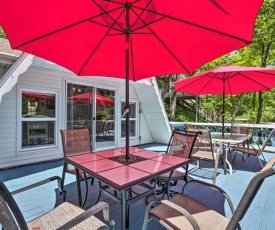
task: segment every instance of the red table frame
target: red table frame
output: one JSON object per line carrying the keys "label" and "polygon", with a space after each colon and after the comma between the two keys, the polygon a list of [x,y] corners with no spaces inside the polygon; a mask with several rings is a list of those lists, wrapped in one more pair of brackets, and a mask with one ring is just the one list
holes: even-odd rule
{"label": "red table frame", "polygon": [[[146,160],[126,165],[107,159],[116,156],[125,155],[125,148],[111,150],[69,157],[65,157],[64,160],[76,168],[76,176],[78,193],[79,205],[82,206],[81,190],[79,178],[79,169],[97,179],[116,191],[121,192],[121,196],[122,228],[123,230],[127,228],[129,223],[128,222],[127,210],[129,203],[127,199],[127,190],[134,186],[146,181],[156,178],[164,173],[172,171],[175,169],[187,164],[192,161],[189,159],[179,157],[146,150],[133,147],[130,147],[130,154],[140,156],[146,158]],[[119,198],[113,196],[112,198],[116,200]]]}

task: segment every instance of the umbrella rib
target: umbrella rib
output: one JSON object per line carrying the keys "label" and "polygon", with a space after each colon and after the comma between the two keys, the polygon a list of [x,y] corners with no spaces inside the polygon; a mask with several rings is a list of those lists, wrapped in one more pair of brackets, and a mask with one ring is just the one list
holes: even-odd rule
{"label": "umbrella rib", "polygon": [[111,29],[115,30],[119,32],[123,32],[125,31],[114,28],[111,28],[113,27],[106,25],[108,24],[103,24],[92,20],[92,19],[88,21],[92,22],[90,23],[94,23],[107,28],[110,29]]}
{"label": "umbrella rib", "polygon": [[[235,36],[230,34],[219,31],[197,24],[184,20],[160,13],[159,13],[155,11],[149,10],[147,8],[146,12],[153,13],[160,16],[166,17],[170,19],[184,23],[196,27],[213,32],[219,34],[223,35],[224,36],[230,37],[237,40],[244,42],[246,44],[251,44],[252,42],[253,41],[248,40],[238,37]],[[137,6],[133,6],[133,8],[138,8],[136,9],[142,10],[143,8]]]}
{"label": "umbrella rib", "polygon": [[[149,8],[147,7],[151,4],[152,0],[150,0],[150,2],[149,0],[147,4],[142,11],[138,16],[135,21],[130,28],[130,32],[132,29],[136,24],[143,14],[145,12],[146,8]],[[132,4],[133,6],[133,3]],[[133,9],[132,10],[133,12]]]}
{"label": "umbrella rib", "polygon": [[164,20],[162,19],[168,18],[164,16],[160,18],[149,23],[144,24],[144,25],[139,27],[132,31],[131,32],[139,30],[148,26],[149,25],[156,23],[159,21]]}
{"label": "umbrella rib", "polygon": [[[200,80],[200,79],[205,77],[206,76],[202,76],[198,78],[197,78],[194,80],[193,80],[185,85],[178,88],[177,91],[178,91],[184,87],[186,87],[190,85],[191,84],[195,83],[195,82]],[[198,93],[195,93],[195,95],[200,95],[200,92],[204,89],[207,84],[209,84],[209,83],[212,79],[205,85],[204,86],[202,89],[200,89]]]}
{"label": "umbrella rib", "polygon": [[[124,30],[122,26],[118,23],[117,22],[117,21],[110,16],[110,12],[113,12],[113,10],[109,11],[104,10],[99,4],[94,1],[96,0],[91,0],[96,4],[94,5],[98,5],[96,6],[104,12],[104,14],[102,16],[106,15],[107,16],[117,25],[121,28],[122,32]],[[119,8],[115,8],[117,9],[121,9],[121,5]],[[113,23],[112,28],[114,25]]]}
{"label": "umbrella rib", "polygon": [[188,74],[191,74],[187,68],[182,64],[184,63],[181,63],[181,62],[175,55],[166,45],[159,37],[160,36],[158,36],[153,32],[155,31],[150,30],[152,29],[148,27],[149,29],[152,33],[163,46],[174,58],[182,67]]}
{"label": "umbrella rib", "polygon": [[[28,41],[29,42],[25,42],[15,47],[14,48],[14,49],[18,49],[23,46],[27,45],[36,41],[52,35],[60,32],[69,28],[71,28],[85,22],[87,22],[94,19],[95,18],[100,17],[106,14],[106,12],[99,14],[95,16],[91,17],[88,18],[75,23],[70,25],[57,30],[51,32]],[[117,8],[114,9],[108,12],[107,13],[116,11],[117,10],[121,9],[121,7]],[[122,29],[123,31],[123,28]]]}
{"label": "umbrella rib", "polygon": [[[95,53],[103,41],[108,35],[108,34],[112,28],[111,26],[109,29],[102,38],[95,48],[92,52],[88,59],[87,59],[85,63],[82,67],[78,73],[79,76],[89,61]],[[120,11],[122,12],[118,15],[117,19],[118,18],[122,15],[123,11]],[[115,22],[114,22],[112,26],[116,25],[115,24]]]}
{"label": "umbrella rib", "polygon": [[[227,80],[235,77],[239,75],[240,75],[259,85],[263,87],[267,90],[268,90],[272,89],[268,87],[257,81],[256,81],[248,76],[246,75],[242,72],[236,71],[238,72],[234,72],[228,73],[227,78],[224,80],[228,81]],[[269,75],[275,76],[275,74],[263,72],[261,71],[254,71],[252,72],[256,72]],[[229,86],[231,85],[228,82]]]}
{"label": "umbrella rib", "polygon": [[[256,81],[253,79],[240,72],[239,73],[239,74],[246,78],[259,85],[267,89],[268,90],[272,88],[269,88],[261,83]],[[253,71],[256,72],[261,72],[259,71]],[[270,74],[273,75],[275,74]]]}
{"label": "umbrella rib", "polygon": [[[188,70],[180,61],[173,53],[166,45],[157,35],[149,26],[149,23],[147,26],[146,23],[141,19],[140,19],[144,24],[151,32],[163,46],[174,58],[182,67],[186,72],[190,74],[190,72]],[[133,11],[135,14],[137,13],[133,10]]]}

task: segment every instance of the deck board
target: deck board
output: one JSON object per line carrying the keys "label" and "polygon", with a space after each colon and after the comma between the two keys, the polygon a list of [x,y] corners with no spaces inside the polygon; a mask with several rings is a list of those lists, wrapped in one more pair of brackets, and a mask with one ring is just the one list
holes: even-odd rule
{"label": "deck board", "polygon": [[[241,222],[242,230],[263,230],[274,229],[275,223],[274,213],[275,199],[275,177],[267,178],[243,220]],[[245,163],[241,159],[241,155],[237,155],[234,166],[232,175],[224,175],[222,165],[219,165],[219,174],[217,177],[217,185],[221,187],[228,193],[232,200],[235,207],[238,203],[246,188],[250,180],[261,168],[255,156],[247,157]],[[9,169],[0,170],[0,178],[7,186],[11,191],[54,175],[61,176],[63,164],[62,160],[55,161],[18,167]],[[27,221],[31,220],[43,214],[62,202],[62,195],[60,195],[56,182],[52,182],[42,187],[36,188],[29,192],[15,195],[15,198],[19,205]],[[145,212],[147,206],[144,200],[140,200],[130,206],[130,230],[140,230],[142,226]],[[202,189],[195,186],[187,192],[195,196],[202,191],[203,195],[197,195],[197,197],[207,203],[213,202],[216,209],[220,212],[230,216],[229,208],[225,203],[223,198],[215,199],[209,195],[207,189]],[[213,175],[213,164],[209,163],[204,163],[202,171],[194,170],[196,166],[195,162],[190,165],[190,169],[198,172],[189,175],[189,179],[199,179],[205,181],[210,182]],[[67,194],[67,201],[78,204],[76,189],[75,176],[66,173],[65,187]],[[104,195],[99,199],[106,201],[110,206],[110,217],[116,221],[116,229],[120,229],[120,205]],[[98,182],[95,180],[93,185],[89,185],[89,191],[88,198],[85,209],[89,208],[95,203],[98,192]],[[165,229],[155,221],[151,221],[148,225],[148,230]],[[174,190],[181,191],[184,182],[180,182]],[[270,153],[264,153],[267,160],[275,154]],[[165,146],[157,146],[156,150],[165,151]],[[80,184],[84,189],[84,182]],[[152,144],[148,148],[153,149]],[[102,218],[101,214],[96,216]]]}

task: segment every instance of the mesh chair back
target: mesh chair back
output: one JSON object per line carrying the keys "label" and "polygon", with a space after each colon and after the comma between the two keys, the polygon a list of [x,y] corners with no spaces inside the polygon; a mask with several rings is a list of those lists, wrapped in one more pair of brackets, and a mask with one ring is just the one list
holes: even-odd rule
{"label": "mesh chair back", "polygon": [[275,162],[275,156],[268,161],[268,162],[262,170],[257,174],[253,177],[248,186],[242,197],[240,202],[237,207],[226,229],[236,229],[237,225],[241,220],[250,206],[259,189],[266,178],[271,176],[275,174],[275,170],[274,166]]}
{"label": "mesh chair back", "polygon": [[188,134],[181,131],[175,130],[174,130],[169,143],[168,148],[166,153],[169,154],[177,156],[186,158],[190,158],[192,151],[197,135],[197,133],[192,133]]}
{"label": "mesh chair back", "polygon": [[184,124],[186,129],[194,129],[195,127],[191,124]]}
{"label": "mesh chair back", "polygon": [[212,154],[212,158],[211,160],[215,161],[213,146],[210,130],[208,129],[202,129],[197,131],[198,133],[195,144],[196,148],[195,147],[193,153],[195,153],[197,151],[201,150],[209,152]]}
{"label": "mesh chair back", "polygon": [[63,150],[64,156],[69,157],[67,156],[72,156],[81,154],[90,153],[92,152],[90,135],[89,131],[86,127],[85,129],[65,130],[60,130],[62,138]]}
{"label": "mesh chair back", "polygon": [[20,210],[11,194],[7,188],[1,180],[0,182],[0,223],[4,229],[13,230],[18,230],[19,228],[22,230],[27,230],[28,228],[23,216]]}
{"label": "mesh chair back", "polygon": [[240,125],[236,124],[232,124],[231,127],[231,134],[234,133],[240,134],[244,134],[248,135],[249,133],[249,127],[247,126]]}

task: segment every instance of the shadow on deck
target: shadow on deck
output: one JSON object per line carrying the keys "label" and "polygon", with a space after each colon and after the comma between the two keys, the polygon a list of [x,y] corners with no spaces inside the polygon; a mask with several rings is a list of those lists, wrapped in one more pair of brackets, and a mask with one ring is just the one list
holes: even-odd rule
{"label": "shadow on deck", "polygon": [[[275,223],[274,215],[275,197],[275,186],[274,177],[267,178],[243,220],[241,222],[241,226],[243,230],[247,230],[274,229]],[[217,185],[224,189],[228,193],[232,200],[235,208],[238,203],[252,177],[262,169],[256,157],[247,157],[245,163],[241,159],[241,155],[238,155],[233,166],[233,171],[232,175],[223,175],[223,166],[219,164],[219,173],[217,179]],[[61,176],[63,164],[63,159],[55,161],[2,170],[0,170],[0,178],[7,186],[11,191],[48,177],[56,175]],[[42,187],[34,189],[27,193],[15,195],[15,197],[23,214],[27,221],[31,220],[41,215],[62,202],[62,195],[60,195],[55,181]],[[200,195],[198,195],[198,188],[195,186],[187,191],[206,203],[214,205],[214,209],[229,217],[231,216],[229,207],[225,203],[223,198],[219,197],[214,199],[207,189],[200,189]],[[147,206],[144,200],[140,200],[130,206],[130,230],[140,230],[142,226],[146,207]],[[190,167],[191,172],[188,179],[199,179],[207,182],[211,182],[213,174],[213,164],[207,163],[203,164],[203,169],[196,169],[195,162]],[[67,192],[67,201],[78,204],[76,189],[75,176],[67,174],[65,182],[65,189]],[[115,229],[121,229],[120,216],[120,205],[104,195],[99,199],[106,201],[110,206],[110,217],[116,222]],[[95,180],[93,185],[89,185],[89,191],[87,203],[84,208],[86,209],[92,206],[96,199],[98,192],[98,182]],[[166,146],[162,145],[144,145],[140,147],[152,150],[162,151],[166,151]],[[151,221],[148,225],[148,230],[165,229],[155,221]],[[185,182],[181,182],[173,189],[180,192],[184,183]],[[266,160],[270,159],[275,154],[265,153]],[[81,183],[83,187],[82,191],[84,191],[84,183]],[[102,216],[97,215],[100,219]]]}

